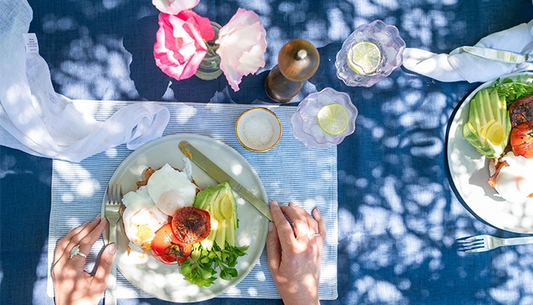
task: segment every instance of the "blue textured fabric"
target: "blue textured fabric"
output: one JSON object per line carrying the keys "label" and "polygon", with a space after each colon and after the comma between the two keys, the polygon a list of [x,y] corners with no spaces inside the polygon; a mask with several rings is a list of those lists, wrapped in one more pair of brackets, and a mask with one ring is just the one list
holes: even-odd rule
{"label": "blue textured fabric", "polygon": [[[473,0],[467,1],[401,0],[274,0],[270,1],[202,0],[196,11],[224,25],[240,6],[259,13],[267,31],[266,66],[255,75],[244,78],[239,92],[228,90],[224,77],[210,82],[196,80],[172,81],[155,66],[151,54],[157,28],[157,12],[150,1],[102,0],[30,0],[35,15],[29,31],[37,33],[41,54],[49,64],[55,89],[69,98],[99,100],[139,100],[201,102],[268,103],[263,87],[265,77],[276,63],[279,50],[290,39],[303,38],[313,42],[320,52],[321,66],[290,105],[295,105],[308,94],[329,87],[348,93],[359,111],[356,131],[337,147],[339,224],[338,233],[338,298],[322,304],[533,304],[533,273],[532,246],[520,246],[471,255],[459,254],[453,240],[459,237],[483,233],[505,236],[517,235],[496,229],[478,220],[467,211],[450,187],[445,161],[445,138],[447,123],[454,109],[478,84],[438,82],[400,68],[371,88],[347,87],[335,77],[335,55],[343,41],[358,25],[380,19],[397,27],[408,47],[423,48],[437,53],[449,52],[459,46],[472,45],[487,35],[533,19],[533,6],[530,0]],[[0,304],[53,304],[53,299],[46,295],[46,256],[51,194],[52,160],[34,157],[0,146]],[[281,300],[214,299],[199,304],[282,304]],[[118,304],[169,304],[155,299],[121,300]]]}

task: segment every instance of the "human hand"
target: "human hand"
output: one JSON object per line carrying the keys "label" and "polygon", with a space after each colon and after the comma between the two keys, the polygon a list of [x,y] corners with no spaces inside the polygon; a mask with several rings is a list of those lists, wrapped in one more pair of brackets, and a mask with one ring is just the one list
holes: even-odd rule
{"label": "human hand", "polygon": [[[269,230],[266,242],[269,267],[278,290],[285,304],[296,305],[310,305],[319,304],[318,292],[320,273],[321,256],[326,234],[324,221],[316,207],[313,211],[313,217],[303,209],[292,203],[287,206],[279,206],[276,200],[272,200],[270,206],[273,222],[269,222]],[[287,221],[286,216],[292,221],[293,226]]]}
{"label": "human hand", "polygon": [[58,243],[54,255],[54,263],[52,269],[52,279],[54,283],[55,300],[56,304],[61,305],[66,304],[70,305],[75,304],[98,304],[106,288],[116,250],[116,244],[109,244],[101,255],[100,262],[94,275],[87,273],[84,269],[86,259],[81,255],[75,255],[70,259],[71,250],[77,245],[79,245],[79,251],[84,254],[88,254],[94,244],[99,238],[107,225],[107,221],[98,216],[92,222],[86,223],[72,230],[63,238]]}

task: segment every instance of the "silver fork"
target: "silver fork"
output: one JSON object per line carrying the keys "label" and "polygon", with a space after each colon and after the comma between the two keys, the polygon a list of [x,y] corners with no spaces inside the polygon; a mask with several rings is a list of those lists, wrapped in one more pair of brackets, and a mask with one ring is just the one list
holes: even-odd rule
{"label": "silver fork", "polygon": [[[112,184],[108,186],[106,193],[105,216],[109,223],[109,236],[108,243],[116,243],[116,226],[121,216],[120,209],[121,211],[123,193],[122,188],[122,184]],[[106,305],[110,304],[115,305],[117,301],[116,300],[116,259],[115,259],[112,266],[111,273],[109,277],[108,283],[105,294],[105,301],[104,299]]]}
{"label": "silver fork", "polygon": [[459,244],[458,251],[471,252],[482,252],[487,251],[503,246],[519,245],[524,244],[529,244],[533,243],[533,236],[529,237],[503,238],[501,238],[489,235],[478,235],[476,236],[461,238],[455,241]]}

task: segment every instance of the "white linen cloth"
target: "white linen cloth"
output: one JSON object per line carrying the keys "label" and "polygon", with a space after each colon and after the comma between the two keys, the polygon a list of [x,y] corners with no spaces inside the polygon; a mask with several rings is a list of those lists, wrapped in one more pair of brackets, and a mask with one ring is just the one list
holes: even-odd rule
{"label": "white linen cloth", "polygon": [[167,108],[153,103],[135,103],[120,109],[106,121],[96,121],[91,111],[85,108],[76,108],[69,99],[55,92],[52,86],[49,69],[44,59],[36,52],[26,51],[24,37],[28,30],[33,14],[32,10],[27,1],[0,0],[0,145],[18,149],[37,156],[68,160],[76,162],[125,142],[129,149],[134,149],[148,141],[161,136],[169,120],[169,112]]}
{"label": "white linen cloth", "polygon": [[[464,52],[460,47],[447,54],[436,54],[425,50],[413,48],[406,48],[403,54],[403,66],[408,69],[420,74],[430,77],[443,82],[467,81],[471,83],[476,82],[483,82],[491,80],[508,73],[530,70],[533,70],[533,63],[529,62],[525,62],[520,64],[500,62],[483,58]],[[482,38],[475,46],[514,52],[524,54],[528,54],[533,53],[533,20],[528,23],[524,23],[503,31],[497,32]]]}
{"label": "white linen cloth", "polygon": [[[292,136],[292,126],[290,120],[297,107],[293,106],[264,106],[276,113],[283,127],[282,137],[277,145],[272,150],[262,153],[251,152],[242,147],[235,135],[235,123],[241,113],[253,107],[252,105],[209,103],[163,103],[170,111],[172,119],[164,132],[164,136],[179,133],[204,135],[223,142],[233,148],[248,161],[260,178],[269,200],[277,199],[280,204],[295,203],[308,211],[318,207],[326,225],[326,239],[322,257],[319,297],[323,300],[332,300],[337,298],[338,215],[337,146],[319,149],[309,149]],[[101,210],[106,187],[115,171],[131,152],[121,145],[104,153],[93,156],[78,163],[57,160],[53,160],[51,206],[48,243],[47,280],[48,295],[53,296],[53,287],[50,274],[54,251],[58,240],[70,230],[95,217]],[[265,249],[251,272],[236,286],[221,295],[228,298],[279,299],[280,297],[268,268]],[[145,298],[150,296],[130,283],[118,271],[117,282],[118,286],[117,294],[119,298]],[[73,103],[89,103],[97,106],[104,103],[112,107],[101,110],[97,118],[103,119],[128,103],[113,101],[77,101]],[[88,256],[86,270],[91,270],[103,245],[101,238],[93,247]]]}

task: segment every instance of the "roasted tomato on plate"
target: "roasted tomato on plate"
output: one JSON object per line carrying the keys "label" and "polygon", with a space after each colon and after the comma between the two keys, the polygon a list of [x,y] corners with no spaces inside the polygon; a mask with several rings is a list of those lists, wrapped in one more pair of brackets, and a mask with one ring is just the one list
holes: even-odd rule
{"label": "roasted tomato on plate", "polygon": [[532,128],[533,126],[529,123],[521,123],[516,126],[512,128],[510,136],[510,142],[514,155],[518,156],[522,156],[526,158],[533,158],[533,138],[532,134],[533,132]]}
{"label": "roasted tomato on plate", "polygon": [[166,264],[175,264],[180,263],[186,260],[190,255],[192,251],[192,244],[183,244],[178,241],[175,236],[172,230],[170,223],[166,224],[157,231],[151,245],[151,249],[153,254],[157,259]]}
{"label": "roasted tomato on plate", "polygon": [[190,206],[179,209],[172,218],[171,226],[175,236],[178,241],[183,244],[194,244],[203,240],[210,234],[211,228],[211,221],[209,212],[205,210]]}
{"label": "roasted tomato on plate", "polygon": [[533,158],[533,96],[525,96],[513,102],[509,108],[509,114],[511,121],[512,128],[510,136],[510,145],[515,156],[522,156],[526,158]]}

